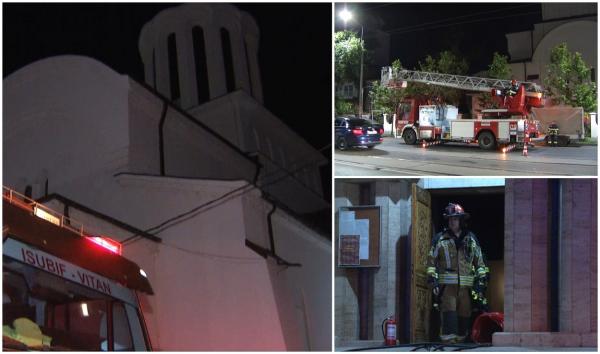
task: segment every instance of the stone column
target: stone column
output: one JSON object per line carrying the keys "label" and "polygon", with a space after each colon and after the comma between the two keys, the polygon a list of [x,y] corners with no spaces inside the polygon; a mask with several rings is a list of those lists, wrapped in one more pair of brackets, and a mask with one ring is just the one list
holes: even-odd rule
{"label": "stone column", "polygon": [[398,254],[398,245],[401,237],[407,237],[410,224],[410,201],[411,191],[410,182],[403,180],[396,181],[378,180],[375,182],[376,188],[376,204],[381,206],[381,232],[380,267],[374,271],[373,308],[373,320],[370,325],[373,329],[373,340],[383,340],[381,329],[381,321],[390,315],[395,316],[398,312],[397,306],[398,302],[398,291],[397,287],[398,279],[398,258],[403,256]]}
{"label": "stone column", "polygon": [[560,332],[581,334],[581,344],[576,343],[580,340],[576,336],[569,341],[571,345],[595,346],[597,342],[597,241],[597,183],[595,179],[564,179],[562,183],[561,195],[563,211],[561,217],[560,259],[559,320],[559,326]]}
{"label": "stone column", "polygon": [[[334,286],[335,306],[334,318],[335,320],[334,330],[335,342],[337,345],[350,339],[358,339],[358,322],[359,318],[358,309],[358,300],[357,295],[358,281],[357,272],[351,272],[344,268],[340,268],[335,265],[335,282]],[[359,195],[359,188],[357,184],[347,183],[339,181],[335,185],[335,228],[336,232],[333,237],[335,247],[333,248],[334,260],[337,260],[337,246],[338,238],[337,230],[339,230],[338,220],[340,207],[345,207],[358,205]]]}
{"label": "stone column", "polygon": [[505,216],[505,247],[504,264],[505,270],[504,333],[495,333],[493,340],[495,345],[519,345],[521,341],[520,333],[538,331],[550,331],[549,321],[548,270],[549,253],[548,206],[548,185],[547,180],[537,179],[507,179],[506,183]]}

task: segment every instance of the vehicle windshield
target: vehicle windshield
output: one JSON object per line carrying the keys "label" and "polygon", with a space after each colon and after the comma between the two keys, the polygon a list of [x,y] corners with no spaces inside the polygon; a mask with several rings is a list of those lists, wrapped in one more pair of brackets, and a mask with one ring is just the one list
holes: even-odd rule
{"label": "vehicle windshield", "polygon": [[137,309],[133,306],[96,291],[4,256],[3,263],[3,349],[34,350],[121,351],[148,350]]}
{"label": "vehicle windshield", "polygon": [[399,112],[400,116],[400,120],[409,120],[410,118],[410,114],[412,106],[411,103],[401,103],[400,106]]}

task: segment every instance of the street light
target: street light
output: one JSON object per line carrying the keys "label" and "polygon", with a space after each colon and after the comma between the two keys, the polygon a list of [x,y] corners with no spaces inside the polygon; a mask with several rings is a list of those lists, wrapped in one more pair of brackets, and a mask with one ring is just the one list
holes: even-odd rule
{"label": "street light", "polygon": [[341,18],[345,23],[353,18],[352,13],[345,8],[339,13],[340,18]]}
{"label": "street light", "polygon": [[[363,58],[364,52],[363,48],[364,44],[363,39],[363,27],[361,23],[361,54],[360,67],[359,90],[359,117],[362,118],[363,110]],[[339,14],[340,18],[343,20],[345,25],[349,21],[353,18],[353,14],[345,7]]]}

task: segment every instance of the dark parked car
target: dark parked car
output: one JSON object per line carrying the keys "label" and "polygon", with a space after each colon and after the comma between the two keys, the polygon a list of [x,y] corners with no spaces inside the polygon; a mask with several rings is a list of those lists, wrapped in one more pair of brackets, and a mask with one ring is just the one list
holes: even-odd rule
{"label": "dark parked car", "polygon": [[335,119],[335,144],[336,148],[343,150],[354,147],[361,146],[372,148],[383,141],[383,130],[382,126],[365,119],[355,118],[340,117]]}

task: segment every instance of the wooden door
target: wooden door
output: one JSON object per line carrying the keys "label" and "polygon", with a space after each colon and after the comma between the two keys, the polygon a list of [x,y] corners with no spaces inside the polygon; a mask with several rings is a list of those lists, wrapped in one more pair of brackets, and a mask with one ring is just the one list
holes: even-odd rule
{"label": "wooden door", "polygon": [[429,321],[432,302],[431,292],[427,286],[427,278],[426,274],[427,258],[430,249],[432,232],[431,199],[430,193],[414,184],[412,186],[412,216],[411,225],[412,230],[411,239],[411,265],[410,272],[411,276],[410,303],[410,339],[412,343],[419,342],[429,341]]}

